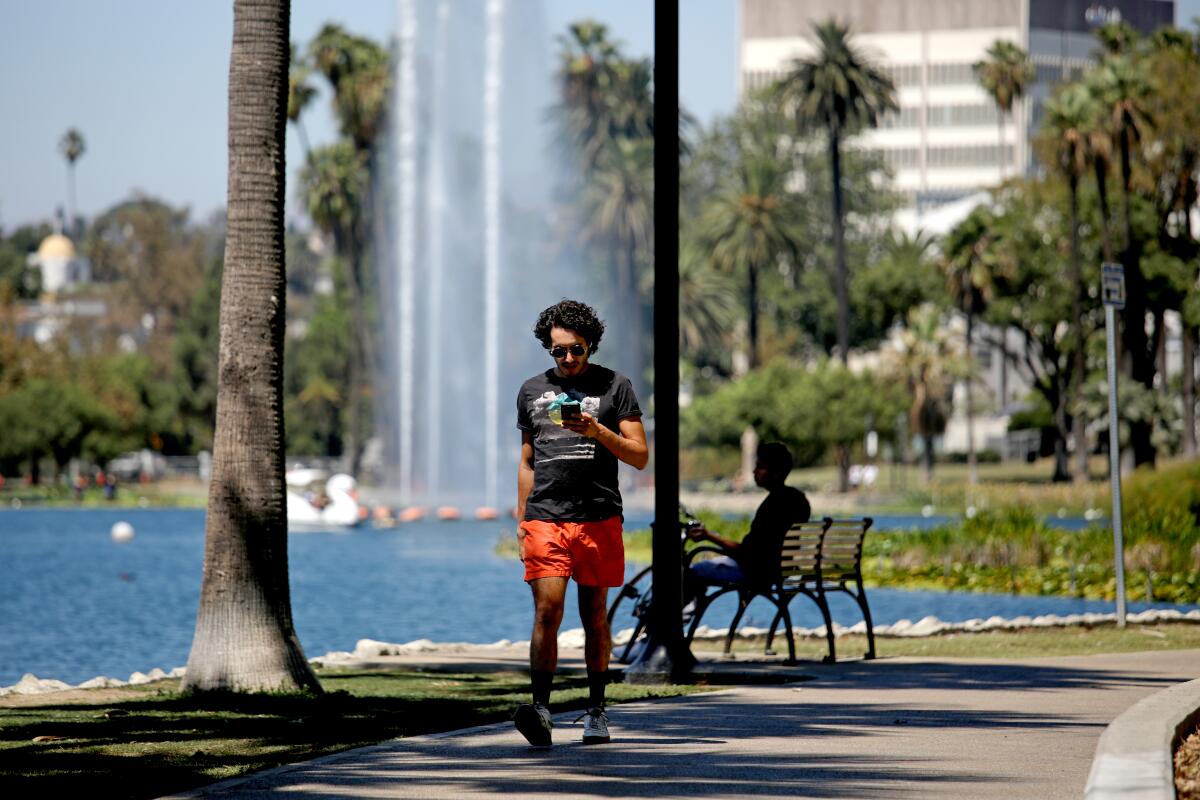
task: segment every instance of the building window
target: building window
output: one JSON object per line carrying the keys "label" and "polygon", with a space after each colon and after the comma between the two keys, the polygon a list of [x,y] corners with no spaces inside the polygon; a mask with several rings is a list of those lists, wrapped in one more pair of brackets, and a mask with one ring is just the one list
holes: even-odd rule
{"label": "building window", "polygon": [[929,84],[934,86],[941,85],[976,84],[977,82],[972,63],[935,63],[929,65]]}
{"label": "building window", "polygon": [[930,147],[927,152],[927,166],[949,168],[962,167],[992,166],[1001,163],[1000,158],[1005,164],[1011,163],[1014,153],[1013,145],[1005,145],[1002,149],[996,145],[970,145],[950,147]]}

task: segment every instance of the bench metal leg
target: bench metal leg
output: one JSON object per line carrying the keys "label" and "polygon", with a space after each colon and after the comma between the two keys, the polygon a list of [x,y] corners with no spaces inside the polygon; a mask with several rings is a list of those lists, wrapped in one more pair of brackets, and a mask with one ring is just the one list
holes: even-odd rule
{"label": "bench metal leg", "polygon": [[728,629],[725,641],[724,652],[726,656],[730,656],[732,643],[738,626],[752,598],[747,596],[739,591],[739,602],[738,609]]}
{"label": "bench metal leg", "polygon": [[793,627],[788,608],[788,600],[783,600],[777,604],[777,609],[776,620],[772,625],[771,632],[773,632],[780,616],[785,624],[785,631],[787,639],[788,649],[788,658],[784,663],[791,665],[797,662],[795,650],[794,635]]}
{"label": "bench metal leg", "polygon": [[825,595],[824,591],[818,587],[815,599],[822,615],[826,630],[826,634],[828,653],[823,660],[827,663],[836,663],[836,649],[834,632],[833,632],[831,615]]}
{"label": "bench metal leg", "polygon": [[764,648],[764,655],[775,655],[772,646],[776,631],[783,616],[783,612],[777,605],[777,611],[769,627]]}
{"label": "bench metal leg", "polygon": [[862,584],[860,579],[858,583],[858,590],[855,599],[858,603],[866,625],[868,641],[868,652],[864,655],[867,660],[876,658],[875,644],[873,628],[873,624],[868,604]]}

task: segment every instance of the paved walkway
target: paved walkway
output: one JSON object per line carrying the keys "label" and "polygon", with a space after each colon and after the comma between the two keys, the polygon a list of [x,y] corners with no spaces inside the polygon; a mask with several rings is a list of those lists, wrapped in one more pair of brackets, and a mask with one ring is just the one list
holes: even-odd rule
{"label": "paved walkway", "polygon": [[893,659],[800,667],[813,680],[785,685],[745,685],[709,694],[612,707],[612,744],[583,748],[572,715],[556,715],[556,747],[547,751],[532,750],[509,724],[393,741],[213,786],[189,796],[254,798],[286,794],[303,797],[419,798],[570,797],[625,798],[662,797],[715,798],[766,796],[884,798],[1081,798],[1096,744],[1106,724],[1148,693],[1200,676],[1200,650],[1025,660]]}

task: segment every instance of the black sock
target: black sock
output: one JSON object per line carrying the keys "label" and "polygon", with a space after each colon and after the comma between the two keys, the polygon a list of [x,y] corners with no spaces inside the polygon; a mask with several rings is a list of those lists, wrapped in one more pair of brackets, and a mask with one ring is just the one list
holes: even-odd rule
{"label": "black sock", "polygon": [[608,676],[606,671],[598,672],[594,672],[588,669],[587,674],[589,689],[589,704],[594,707],[603,708],[605,704],[605,690],[608,680]]}
{"label": "black sock", "polygon": [[548,706],[550,697],[554,672],[542,670],[531,670],[532,695],[534,703],[538,703]]}

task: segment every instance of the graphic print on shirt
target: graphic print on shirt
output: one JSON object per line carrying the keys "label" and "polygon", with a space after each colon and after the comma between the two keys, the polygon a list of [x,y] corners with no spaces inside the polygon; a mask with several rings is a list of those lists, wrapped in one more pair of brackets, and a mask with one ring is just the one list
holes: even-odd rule
{"label": "graphic print on shirt", "polygon": [[561,460],[590,460],[595,457],[596,441],[561,426],[561,415],[558,410],[564,401],[579,403],[583,411],[595,417],[599,414],[600,397],[578,396],[574,393],[557,393],[548,391],[533,400],[529,409],[530,417],[537,426],[541,457],[534,463],[543,463]]}

